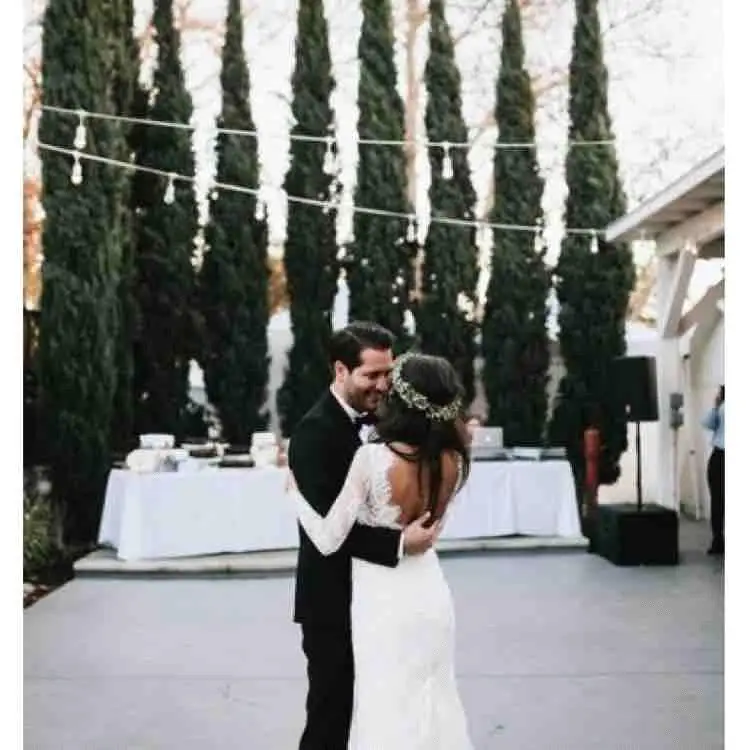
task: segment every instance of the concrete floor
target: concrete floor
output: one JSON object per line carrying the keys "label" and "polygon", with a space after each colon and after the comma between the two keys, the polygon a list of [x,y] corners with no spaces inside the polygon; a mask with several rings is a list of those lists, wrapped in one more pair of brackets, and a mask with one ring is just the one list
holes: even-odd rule
{"label": "concrete floor", "polygon": [[[457,672],[476,750],[713,750],[724,747],[723,562],[703,554],[709,540],[706,525],[681,522],[682,562],[676,567],[620,568],[588,552],[495,552],[443,557],[444,569],[454,595],[457,620]],[[77,578],[24,611],[24,747],[33,750],[293,750],[304,720],[305,670],[298,628],[290,621],[293,576],[283,572],[274,577]]]}

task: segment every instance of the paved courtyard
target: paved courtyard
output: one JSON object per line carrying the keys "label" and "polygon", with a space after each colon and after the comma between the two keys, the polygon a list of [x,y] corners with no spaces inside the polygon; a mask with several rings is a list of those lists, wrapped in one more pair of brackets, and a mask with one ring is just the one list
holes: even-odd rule
{"label": "paved courtyard", "polygon": [[[706,526],[682,524],[682,564],[675,567],[620,568],[588,552],[490,553],[444,557],[444,568],[454,595],[457,617],[457,672],[476,750],[715,750],[723,747],[723,561],[706,557]],[[298,628],[290,621],[293,577],[284,573],[277,577],[133,578],[77,578],[24,612],[24,747],[33,750],[294,750],[302,727],[305,678]]]}

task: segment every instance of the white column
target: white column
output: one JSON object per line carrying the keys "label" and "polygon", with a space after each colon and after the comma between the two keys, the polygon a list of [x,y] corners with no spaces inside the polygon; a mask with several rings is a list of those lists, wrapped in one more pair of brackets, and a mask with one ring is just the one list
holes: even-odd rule
{"label": "white column", "polygon": [[658,339],[657,375],[659,418],[658,429],[658,503],[665,507],[678,510],[679,501],[678,470],[675,452],[676,448],[676,433],[670,426],[669,414],[670,408],[670,393],[682,392],[682,383],[678,336],[665,338],[664,331],[676,282],[677,255],[658,256],[657,291],[657,317]]}
{"label": "white column", "polygon": [[690,348],[688,354],[682,358],[682,364],[684,403],[684,423],[680,431],[680,439],[683,443],[683,450],[679,452],[683,457],[684,466],[680,468],[679,475],[683,480],[688,477],[689,491],[688,496],[681,496],[681,507],[687,510],[698,521],[702,516],[702,510],[700,492],[700,476],[701,470],[697,441],[699,426],[699,416],[696,401],[697,389],[695,379],[696,369],[692,367],[692,361],[695,355],[694,348]]}

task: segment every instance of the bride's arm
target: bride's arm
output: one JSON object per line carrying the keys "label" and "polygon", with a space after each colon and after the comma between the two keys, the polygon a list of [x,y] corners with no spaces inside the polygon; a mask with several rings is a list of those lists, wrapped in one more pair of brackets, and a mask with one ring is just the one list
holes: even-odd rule
{"label": "bride's arm", "polygon": [[366,496],[368,472],[368,452],[364,445],[355,454],[342,489],[326,516],[319,515],[295,486],[292,490],[299,521],[316,548],[325,556],[331,555],[341,547],[353,527],[360,507]]}

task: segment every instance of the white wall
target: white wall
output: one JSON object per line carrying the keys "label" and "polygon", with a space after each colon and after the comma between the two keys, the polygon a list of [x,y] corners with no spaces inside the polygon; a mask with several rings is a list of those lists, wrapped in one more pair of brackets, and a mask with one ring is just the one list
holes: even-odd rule
{"label": "white wall", "polygon": [[[636,425],[629,423],[627,432],[628,442],[628,449],[622,456],[620,462],[621,475],[615,485],[604,485],[599,488],[599,503],[616,503],[637,502],[635,437]],[[641,451],[640,449],[642,498],[643,503],[654,502],[658,501],[658,479],[657,446],[658,435],[657,422],[640,423]]]}
{"label": "white wall", "polygon": [[690,514],[709,518],[709,495],[706,482],[706,467],[711,449],[711,433],[701,426],[701,421],[712,406],[718,387],[724,383],[724,340],[725,326],[724,317],[719,313],[710,324],[703,323],[704,329],[697,332],[697,336],[693,337],[689,360],[683,363],[691,384],[691,408],[687,413],[690,421],[687,444],[683,446],[680,454],[682,507]]}

